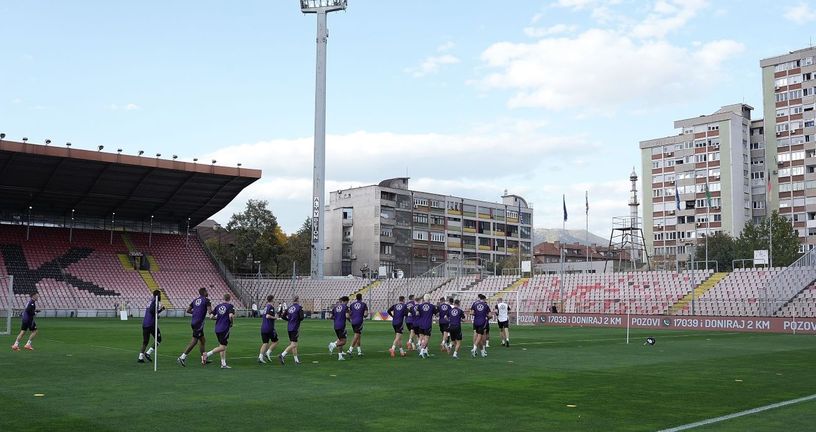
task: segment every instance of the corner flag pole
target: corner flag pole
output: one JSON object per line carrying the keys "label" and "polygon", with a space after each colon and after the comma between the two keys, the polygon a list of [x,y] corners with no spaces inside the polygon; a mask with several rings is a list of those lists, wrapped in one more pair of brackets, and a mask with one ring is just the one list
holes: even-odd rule
{"label": "corner flag pole", "polygon": [[154,300],[154,358],[153,356],[154,363],[154,372],[158,371],[157,370],[158,352],[158,344],[157,340],[158,334],[159,297],[155,295]]}

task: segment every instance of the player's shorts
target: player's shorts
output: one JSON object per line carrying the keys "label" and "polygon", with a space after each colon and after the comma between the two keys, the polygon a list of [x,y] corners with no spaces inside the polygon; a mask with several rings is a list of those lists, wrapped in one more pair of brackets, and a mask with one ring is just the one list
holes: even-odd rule
{"label": "player's shorts", "polygon": [[462,330],[460,326],[456,327],[449,327],[448,330],[450,337],[452,341],[461,341],[462,339]]}
{"label": "player's shorts", "polygon": [[357,325],[352,324],[352,328],[354,333],[357,334],[361,334],[362,332],[363,325],[362,323]]}
{"label": "player's shorts", "polygon": [[273,330],[269,332],[262,332],[261,335],[262,342],[265,344],[270,342],[278,342],[279,339],[276,331],[274,330]]}
{"label": "player's shorts", "polygon": [[498,321],[498,325],[499,329],[502,329],[509,328],[509,321]]}
{"label": "player's shorts", "polygon": [[31,320],[23,321],[21,327],[21,331],[36,331],[37,327],[35,322],[32,318]]}
{"label": "player's shorts", "polygon": [[477,326],[475,323],[473,327],[473,328],[475,332],[479,335],[484,335],[485,333],[485,325]]}
{"label": "player's shorts", "polygon": [[406,327],[409,332],[413,330],[414,329],[414,325],[413,322],[407,322],[406,320],[405,325]]}
{"label": "player's shorts", "polygon": [[224,332],[216,332],[217,339],[220,345],[228,346],[229,332],[229,330],[228,330]]}
{"label": "player's shorts", "polygon": [[295,330],[297,331],[288,331],[288,335],[290,342],[298,342],[299,332],[299,331]]}
{"label": "player's shorts", "polygon": [[420,335],[427,336],[431,336],[431,328],[423,329],[425,328],[419,328],[416,332]]}
{"label": "player's shorts", "polygon": [[440,332],[444,333],[449,331],[449,323],[439,323],[439,326]]}
{"label": "player's shorts", "polygon": [[484,329],[484,334],[489,334],[490,330],[490,323],[489,321],[485,324]]}
{"label": "player's shorts", "polygon": [[392,324],[395,334],[402,334],[403,332],[403,326],[401,325],[394,325]]}
{"label": "player's shorts", "polygon": [[204,324],[203,322],[197,325],[195,324],[191,324],[192,332],[192,337],[196,339],[200,339],[204,337]]}
{"label": "player's shorts", "polygon": [[415,323],[413,327],[415,334],[419,334],[420,330],[421,330],[419,324]]}
{"label": "player's shorts", "polygon": [[341,329],[335,329],[335,333],[338,340],[341,339],[347,339],[347,332],[345,328]]}
{"label": "player's shorts", "polygon": [[[149,341],[150,337],[152,337],[156,331],[156,327],[155,326],[152,326],[148,327],[143,327],[143,344],[147,344]],[[162,338],[160,329],[158,329],[158,334],[157,343],[161,343],[162,342]]]}

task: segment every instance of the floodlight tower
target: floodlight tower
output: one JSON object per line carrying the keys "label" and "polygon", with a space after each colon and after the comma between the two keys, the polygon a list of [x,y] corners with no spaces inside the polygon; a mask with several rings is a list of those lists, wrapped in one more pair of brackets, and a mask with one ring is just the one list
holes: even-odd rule
{"label": "floodlight tower", "polygon": [[345,10],[347,6],[347,0],[300,0],[301,10],[304,14],[313,13],[317,15],[317,33],[315,106],[314,148],[313,179],[311,277],[317,279],[323,279],[324,249],[324,223],[325,171],[325,134],[326,106],[326,54],[328,34],[327,25],[327,14],[334,11]]}

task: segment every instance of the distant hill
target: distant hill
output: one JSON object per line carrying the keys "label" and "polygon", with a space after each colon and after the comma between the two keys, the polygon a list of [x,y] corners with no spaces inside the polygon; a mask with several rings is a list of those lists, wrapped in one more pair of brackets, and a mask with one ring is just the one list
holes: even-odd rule
{"label": "distant hill", "polygon": [[[550,242],[559,241],[563,243],[571,243],[586,244],[587,242],[586,230],[568,230],[558,229],[538,228],[534,230],[534,244],[538,244],[542,242]],[[589,243],[590,245],[594,244],[604,246],[608,245],[609,239],[590,233],[589,234]]]}

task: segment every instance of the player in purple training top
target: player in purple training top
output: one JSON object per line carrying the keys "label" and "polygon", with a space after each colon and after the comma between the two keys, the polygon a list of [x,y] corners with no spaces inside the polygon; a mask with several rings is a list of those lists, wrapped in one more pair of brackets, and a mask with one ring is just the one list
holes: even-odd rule
{"label": "player in purple training top", "polygon": [[483,294],[479,294],[477,301],[473,303],[471,309],[473,317],[473,326],[474,330],[473,347],[471,351],[471,356],[476,357],[477,350],[481,350],[481,356],[486,358],[487,354],[484,346],[485,340],[484,335],[487,322],[492,313],[486,301],[486,297]]}
{"label": "player in purple training top", "polygon": [[408,340],[406,342],[406,347],[410,350],[414,350],[417,348],[414,344],[415,333],[414,328],[414,313],[415,303],[414,296],[415,295],[411,294],[408,296],[408,300],[405,305],[406,309],[405,321],[406,327],[409,332]]}
{"label": "player in purple training top", "polygon": [[390,307],[387,312],[392,318],[392,325],[395,333],[395,337],[389,352],[391,357],[395,357],[395,351],[397,347],[399,347],[400,355],[405,358],[406,353],[402,345],[403,324],[408,310],[404,296],[399,296],[398,302]]}
{"label": "player in purple training top", "polygon": [[259,351],[258,362],[260,364],[265,364],[267,360],[272,361],[271,355],[279,340],[275,327],[276,313],[276,308],[273,303],[274,299],[274,295],[267,295],[267,302],[262,313],[261,336],[262,344]]}
{"label": "player in purple training top", "polygon": [[191,322],[192,334],[192,338],[185,350],[177,359],[177,363],[186,368],[186,360],[188,355],[197,344],[199,345],[200,355],[206,353],[206,339],[204,333],[204,323],[207,316],[212,313],[212,305],[208,297],[208,293],[206,288],[199,288],[199,297],[192,301],[185,312],[192,315]]}
{"label": "player in purple training top", "polygon": [[342,296],[332,310],[332,314],[335,334],[336,334],[336,340],[329,343],[328,348],[330,353],[333,353],[336,348],[339,348],[338,355],[338,360],[345,360],[342,346],[343,347],[347,341],[346,322],[349,318],[348,313],[348,304],[350,300],[348,296]]}
{"label": "player in purple training top", "polygon": [[24,346],[25,349],[33,352],[32,341],[37,335],[37,327],[34,319],[36,314],[40,311],[36,307],[36,302],[39,298],[39,295],[37,291],[30,293],[30,298],[24,311],[23,310],[21,329],[14,343],[10,348],[14,351],[20,351],[19,343],[26,331],[30,331],[30,334],[26,344]]}
{"label": "player in purple training top", "polygon": [[290,352],[292,353],[296,364],[300,364],[297,351],[299,334],[299,327],[305,316],[302,306],[299,303],[299,297],[295,296],[293,300],[293,304],[286,309],[282,317],[288,321],[288,334],[290,343],[282,353],[278,357],[279,361],[282,365],[285,364],[285,357]]}
{"label": "player in purple training top", "polygon": [[439,299],[439,303],[437,306],[439,319],[438,317],[439,328],[442,335],[442,339],[440,343],[441,351],[445,352],[449,350],[448,342],[449,336],[448,329],[449,323],[449,319],[448,314],[451,307],[450,303],[448,303],[448,299],[444,297]]}
{"label": "player in purple training top", "polygon": [[349,305],[349,317],[354,334],[350,348],[348,350],[348,354],[351,355],[355,346],[357,349],[357,355],[362,357],[361,344],[361,334],[364,321],[368,316],[368,307],[366,303],[362,301],[362,294],[357,293],[355,298],[357,299]]}
{"label": "player in purple training top", "polygon": [[461,346],[462,336],[462,330],[461,326],[464,313],[460,307],[460,302],[458,299],[453,302],[453,307],[451,307],[448,313],[449,321],[448,329],[453,346],[452,358],[458,359],[458,352]]}
{"label": "player in purple training top", "polygon": [[[146,352],[147,345],[151,336],[156,338],[154,342],[158,345],[162,342],[161,332],[158,328],[157,316],[166,309],[160,302],[161,298],[161,294],[159,290],[154,290],[151,300],[148,306],[145,310],[143,321],[143,341],[137,362],[141,363],[145,363],[145,358],[149,363],[155,347],[151,346]],[[158,313],[155,311],[158,306]]]}
{"label": "player in purple training top", "polygon": [[216,321],[215,327],[215,331],[219,344],[219,346],[208,352],[202,355],[202,365],[206,365],[209,358],[216,353],[220,353],[221,365],[221,369],[230,369],[231,367],[227,365],[226,356],[228,341],[230,334],[230,330],[233,324],[235,315],[235,311],[234,307],[231,303],[231,294],[225,293],[223,297],[224,301],[213,309],[211,314]]}
{"label": "player in purple training top", "polygon": [[[429,357],[428,347],[433,323],[433,317],[437,312],[436,306],[430,302],[430,294],[424,294],[423,301],[417,308],[419,310],[418,331],[420,338],[420,357],[427,358]],[[417,322],[415,319],[415,325]]]}

